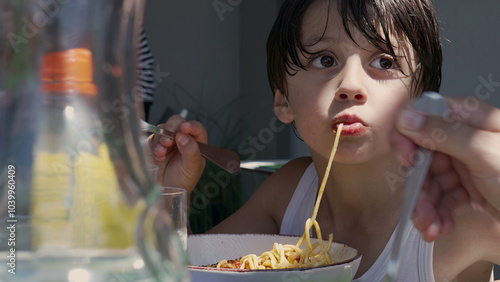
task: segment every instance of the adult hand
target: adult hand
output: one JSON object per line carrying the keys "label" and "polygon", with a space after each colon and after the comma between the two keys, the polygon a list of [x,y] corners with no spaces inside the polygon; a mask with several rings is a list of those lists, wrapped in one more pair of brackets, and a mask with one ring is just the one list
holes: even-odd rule
{"label": "adult hand", "polygon": [[397,125],[399,133],[394,140],[394,145],[398,148],[402,162],[409,164],[418,145],[435,151],[433,160],[420,197],[414,212],[413,221],[416,228],[420,230],[425,240],[430,241],[435,240],[439,235],[451,232],[454,226],[454,213],[459,211],[465,205],[484,212],[500,221],[500,110],[474,98],[447,98],[451,112],[447,118],[427,115],[406,109],[401,112]]}
{"label": "adult hand", "polygon": [[205,166],[205,159],[201,156],[197,142],[207,143],[207,134],[205,128],[201,123],[194,121],[187,121],[179,115],[175,115],[168,119],[166,123],[158,125],[161,127],[176,133],[175,140],[155,134],[151,135],[148,139],[154,163],[159,166],[159,180],[163,186],[178,187],[186,189],[190,193],[196,185],[202,173]]}

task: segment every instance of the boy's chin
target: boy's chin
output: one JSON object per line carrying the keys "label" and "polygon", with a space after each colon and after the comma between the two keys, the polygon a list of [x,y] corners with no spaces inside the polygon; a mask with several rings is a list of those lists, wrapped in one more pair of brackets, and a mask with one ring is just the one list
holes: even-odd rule
{"label": "boy's chin", "polygon": [[370,166],[370,165],[378,167],[384,168],[384,163],[399,163],[395,154],[388,152],[385,154],[379,150],[380,151],[372,151],[370,152],[360,152],[360,151],[349,153],[350,152],[345,152],[341,154],[337,153],[334,159],[335,164],[342,165],[365,165]]}

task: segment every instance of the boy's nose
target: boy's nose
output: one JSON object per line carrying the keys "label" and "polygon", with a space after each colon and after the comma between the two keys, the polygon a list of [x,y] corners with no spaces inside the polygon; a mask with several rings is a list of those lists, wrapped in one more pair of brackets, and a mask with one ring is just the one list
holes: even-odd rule
{"label": "boy's nose", "polygon": [[349,102],[362,103],[366,102],[367,97],[365,88],[363,83],[364,71],[361,65],[350,63],[351,64],[346,64],[337,77],[340,79],[335,95],[335,100],[341,102]]}
{"label": "boy's nose", "polygon": [[337,93],[336,96],[336,100],[339,101],[354,101],[363,102],[366,100],[366,96],[364,94],[358,93],[359,94],[351,93]]}

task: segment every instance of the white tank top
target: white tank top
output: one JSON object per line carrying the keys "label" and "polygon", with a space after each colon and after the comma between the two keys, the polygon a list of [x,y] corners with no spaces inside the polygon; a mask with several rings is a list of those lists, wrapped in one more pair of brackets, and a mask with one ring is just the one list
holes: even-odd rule
{"label": "white tank top", "polygon": [[[406,224],[409,226],[405,232],[405,242],[402,250],[399,281],[418,282],[434,282],[433,267],[433,243],[425,242],[421,237],[419,232],[413,226],[413,224]],[[298,184],[286,211],[281,224],[280,234],[299,235],[303,235],[304,224],[311,215],[318,191],[318,176],[312,163],[306,170]],[[375,262],[367,272],[357,279],[352,280],[358,282],[374,282],[383,281],[389,260],[392,242],[394,241],[394,231],[384,249]]]}

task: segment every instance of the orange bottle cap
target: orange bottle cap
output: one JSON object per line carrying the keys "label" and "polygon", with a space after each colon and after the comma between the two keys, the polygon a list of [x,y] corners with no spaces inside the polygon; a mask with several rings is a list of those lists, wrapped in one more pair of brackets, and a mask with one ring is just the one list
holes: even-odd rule
{"label": "orange bottle cap", "polygon": [[93,95],[97,95],[97,88],[93,82],[93,69],[92,54],[89,49],[81,48],[77,48],[67,50],[49,53],[48,53],[43,56],[41,78],[43,83],[42,88],[43,91],[51,93],[63,93],[73,91],[84,94]]}

